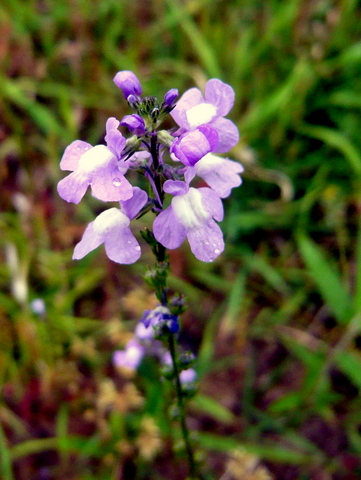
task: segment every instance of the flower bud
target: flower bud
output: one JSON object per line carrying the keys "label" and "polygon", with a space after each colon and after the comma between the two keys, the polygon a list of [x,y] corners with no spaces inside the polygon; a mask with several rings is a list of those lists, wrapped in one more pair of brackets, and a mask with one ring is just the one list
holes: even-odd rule
{"label": "flower bud", "polygon": [[130,95],[137,95],[135,96],[141,95],[142,91],[141,85],[138,79],[134,73],[130,71],[124,70],[126,71],[121,71],[116,74],[113,80],[117,87],[121,89],[126,100]]}
{"label": "flower bud", "polygon": [[144,121],[140,116],[136,114],[131,114],[133,115],[128,115],[124,116],[120,123],[121,126],[126,126],[129,130],[132,133],[138,136],[143,136],[146,132],[146,130]]}
{"label": "flower bud", "polygon": [[193,368],[188,368],[190,369],[183,370],[180,374],[180,380],[182,384],[191,383],[195,381],[197,377],[197,373],[196,372]]}
{"label": "flower bud", "polygon": [[168,131],[164,130],[160,130],[157,134],[157,138],[159,142],[169,148],[172,144],[174,142],[174,138]]}
{"label": "flower bud", "polygon": [[179,295],[177,294],[172,297],[169,302],[169,306],[171,313],[175,315],[179,315],[185,312],[187,308],[187,303],[183,295]]}
{"label": "flower bud", "polygon": [[164,99],[164,104],[168,106],[172,106],[174,101],[178,96],[178,90],[176,89],[171,89],[165,94]]}
{"label": "flower bud", "polygon": [[195,360],[196,359],[194,354],[191,352],[184,352],[180,354],[178,359],[179,367],[180,369],[185,370],[189,369],[192,364],[194,364]]}

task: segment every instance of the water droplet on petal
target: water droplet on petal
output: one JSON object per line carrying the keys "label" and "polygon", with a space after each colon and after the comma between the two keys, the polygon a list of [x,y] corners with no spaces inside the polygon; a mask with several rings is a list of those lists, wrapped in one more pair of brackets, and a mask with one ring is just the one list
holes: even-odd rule
{"label": "water droplet on petal", "polygon": [[139,251],[140,250],[140,246],[139,245],[134,248]]}
{"label": "water droplet on petal", "polygon": [[207,241],[204,242],[205,245],[209,245],[209,242]]}
{"label": "water droplet on petal", "polygon": [[129,239],[127,243],[130,244],[132,243]]}
{"label": "water droplet on petal", "polygon": [[117,177],[118,178],[114,178],[112,183],[113,183],[114,186],[117,187],[121,185],[121,179]]}
{"label": "water droplet on petal", "polygon": [[215,254],[219,254],[220,252],[220,250],[219,249],[215,249],[214,252]]}

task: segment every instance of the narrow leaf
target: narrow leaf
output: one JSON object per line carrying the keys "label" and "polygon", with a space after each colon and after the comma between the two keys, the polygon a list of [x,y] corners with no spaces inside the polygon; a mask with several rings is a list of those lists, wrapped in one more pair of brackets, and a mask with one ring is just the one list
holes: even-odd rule
{"label": "narrow leaf", "polygon": [[338,272],[326,257],[321,248],[301,233],[298,237],[298,241],[303,258],[308,269],[326,304],[339,322],[344,324],[349,321],[351,315],[352,309],[351,299],[342,282]]}

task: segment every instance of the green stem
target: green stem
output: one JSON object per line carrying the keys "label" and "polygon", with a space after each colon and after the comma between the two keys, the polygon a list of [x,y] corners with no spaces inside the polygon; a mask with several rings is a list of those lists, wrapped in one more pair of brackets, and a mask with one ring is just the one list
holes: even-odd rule
{"label": "green stem", "polygon": [[[175,335],[168,331],[167,338],[169,351],[171,355],[175,379],[175,386],[181,429],[188,461],[189,469],[189,478],[193,480],[201,479],[197,472],[196,464],[190,440],[190,434],[187,426],[186,419],[184,398],[180,378],[180,371],[177,362],[177,357],[175,341]],[[169,266],[167,262],[167,252],[164,246],[157,242],[156,246],[152,248],[157,261],[156,271],[161,272],[156,283],[157,298],[161,300],[162,305],[168,307],[167,282],[167,275]],[[162,187],[162,181],[159,172],[159,163],[157,139],[156,133],[150,138],[150,152],[153,160],[152,171],[154,183],[161,203],[163,203],[164,193]]]}
{"label": "green stem", "polygon": [[175,385],[176,389],[177,403],[179,411],[179,415],[183,439],[188,460],[189,468],[189,474],[191,479],[200,478],[197,474],[196,463],[194,457],[192,446],[191,446],[189,430],[186,423],[185,407],[183,399],[183,395],[182,390],[179,373],[180,374],[177,363],[174,334],[170,333],[168,335],[168,345],[172,360],[175,377]]}
{"label": "green stem", "polygon": [[[179,412],[179,417],[183,439],[188,460],[189,470],[189,477],[193,480],[201,478],[197,473],[196,464],[190,440],[190,434],[187,426],[186,419],[184,399],[180,378],[180,371],[177,362],[177,357],[175,339],[175,335],[168,331],[167,339],[169,351],[171,355],[175,380],[175,387],[177,400],[177,404]],[[166,289],[167,280],[167,274],[162,279],[162,281],[158,283],[157,293],[157,297],[162,299],[162,305],[167,307],[168,303],[167,288]],[[157,247],[153,250],[157,259],[158,267],[166,260],[167,256],[166,250],[162,245],[158,243]]]}

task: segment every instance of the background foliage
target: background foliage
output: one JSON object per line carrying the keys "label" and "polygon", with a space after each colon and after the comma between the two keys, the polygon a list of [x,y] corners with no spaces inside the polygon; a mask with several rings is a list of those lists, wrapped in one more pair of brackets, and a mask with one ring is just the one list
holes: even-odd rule
{"label": "background foliage", "polygon": [[[183,91],[195,84],[202,88],[207,79],[217,76],[236,90],[236,103],[230,117],[239,127],[243,139],[231,156],[245,165],[244,183],[226,202],[226,252],[213,264],[202,264],[191,256],[187,245],[172,253],[171,287],[188,295],[190,308],[183,320],[182,344],[197,353],[200,394],[190,403],[190,426],[198,432],[196,442],[209,479],[275,479],[353,480],[361,477],[361,351],[360,177],[361,173],[361,81],[360,3],[355,0],[188,0],[92,0],[3,0],[0,6],[0,232],[0,460],[3,480],[102,479],[182,479],[186,475],[181,459],[173,459],[172,447],[177,448],[178,429],[168,427],[169,390],[159,379],[155,363],[148,359],[134,378],[113,370],[111,353],[125,344],[141,312],[155,302],[140,278],[153,257],[145,249],[142,263],[120,267],[109,262],[101,249],[79,262],[71,261],[72,250],[87,224],[99,211],[99,204],[90,196],[79,206],[66,204],[56,193],[62,151],[77,137],[95,144],[102,140],[106,118],[128,114],[127,107],[112,79],[117,70],[132,70],[140,77],[145,93],[161,96],[171,87]],[[39,298],[45,301],[46,311],[37,314],[31,302]]]}

